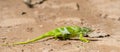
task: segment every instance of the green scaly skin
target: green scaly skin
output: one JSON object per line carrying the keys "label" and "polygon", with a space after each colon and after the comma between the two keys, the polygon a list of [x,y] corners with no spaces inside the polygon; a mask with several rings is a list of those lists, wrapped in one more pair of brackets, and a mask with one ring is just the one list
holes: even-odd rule
{"label": "green scaly skin", "polygon": [[[70,39],[70,38],[79,36],[79,39],[83,42],[89,42],[89,40],[85,39],[84,36],[85,35],[87,34],[92,30],[86,27],[70,26],[66,26],[64,27],[57,28],[42,35],[35,38],[34,39],[23,42],[19,42],[11,44],[12,45],[18,45],[25,44],[32,43],[45,38],[48,37],[54,37],[56,39],[62,39],[63,40]],[[6,43],[5,45],[7,45]]]}

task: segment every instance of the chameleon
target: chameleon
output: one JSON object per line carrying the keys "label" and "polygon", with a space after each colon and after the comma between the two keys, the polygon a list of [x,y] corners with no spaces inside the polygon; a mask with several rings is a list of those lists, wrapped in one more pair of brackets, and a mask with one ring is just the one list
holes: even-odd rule
{"label": "chameleon", "polygon": [[64,40],[69,39],[73,37],[79,37],[79,40],[83,42],[88,42],[86,43],[91,42],[87,39],[83,37],[86,36],[90,31],[91,33],[91,29],[86,27],[72,26],[66,26],[64,27],[60,27],[53,30],[47,32],[37,37],[27,41],[14,43],[11,45],[18,45],[25,44],[32,43],[45,38],[48,37],[54,37],[57,41],[57,39]]}

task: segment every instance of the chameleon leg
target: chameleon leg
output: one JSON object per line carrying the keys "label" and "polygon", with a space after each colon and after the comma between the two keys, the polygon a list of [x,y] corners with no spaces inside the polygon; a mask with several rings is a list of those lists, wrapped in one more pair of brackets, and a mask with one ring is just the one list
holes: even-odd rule
{"label": "chameleon leg", "polygon": [[89,43],[88,42],[90,41],[88,40],[85,38],[84,38],[82,33],[80,33],[79,38],[81,41]]}
{"label": "chameleon leg", "polygon": [[56,32],[54,36],[56,41],[58,39],[60,39],[58,37],[62,34],[60,32]]}
{"label": "chameleon leg", "polygon": [[63,34],[62,40],[66,40],[66,36]]}

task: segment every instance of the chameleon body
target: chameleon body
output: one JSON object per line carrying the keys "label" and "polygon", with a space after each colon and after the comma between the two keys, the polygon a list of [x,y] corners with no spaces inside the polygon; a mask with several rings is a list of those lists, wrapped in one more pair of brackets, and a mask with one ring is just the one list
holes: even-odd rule
{"label": "chameleon body", "polygon": [[90,29],[85,27],[71,26],[67,26],[63,27],[60,27],[50,31],[35,38],[34,39],[23,42],[19,42],[11,44],[13,45],[17,45],[26,44],[38,41],[39,40],[43,39],[47,37],[54,37],[56,39],[60,39],[64,40],[69,39],[73,37],[79,37],[79,39],[83,42],[89,42],[89,40],[85,39],[84,36],[92,30]]}

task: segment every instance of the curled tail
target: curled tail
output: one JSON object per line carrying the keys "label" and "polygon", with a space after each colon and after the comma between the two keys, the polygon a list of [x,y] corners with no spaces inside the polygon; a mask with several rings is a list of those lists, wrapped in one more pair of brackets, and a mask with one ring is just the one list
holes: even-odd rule
{"label": "curled tail", "polygon": [[44,38],[54,36],[49,34],[50,33],[45,33],[47,34],[44,34],[33,39],[23,42],[18,42],[11,44],[3,44],[4,46],[9,45],[18,45],[31,43],[35,42]]}

